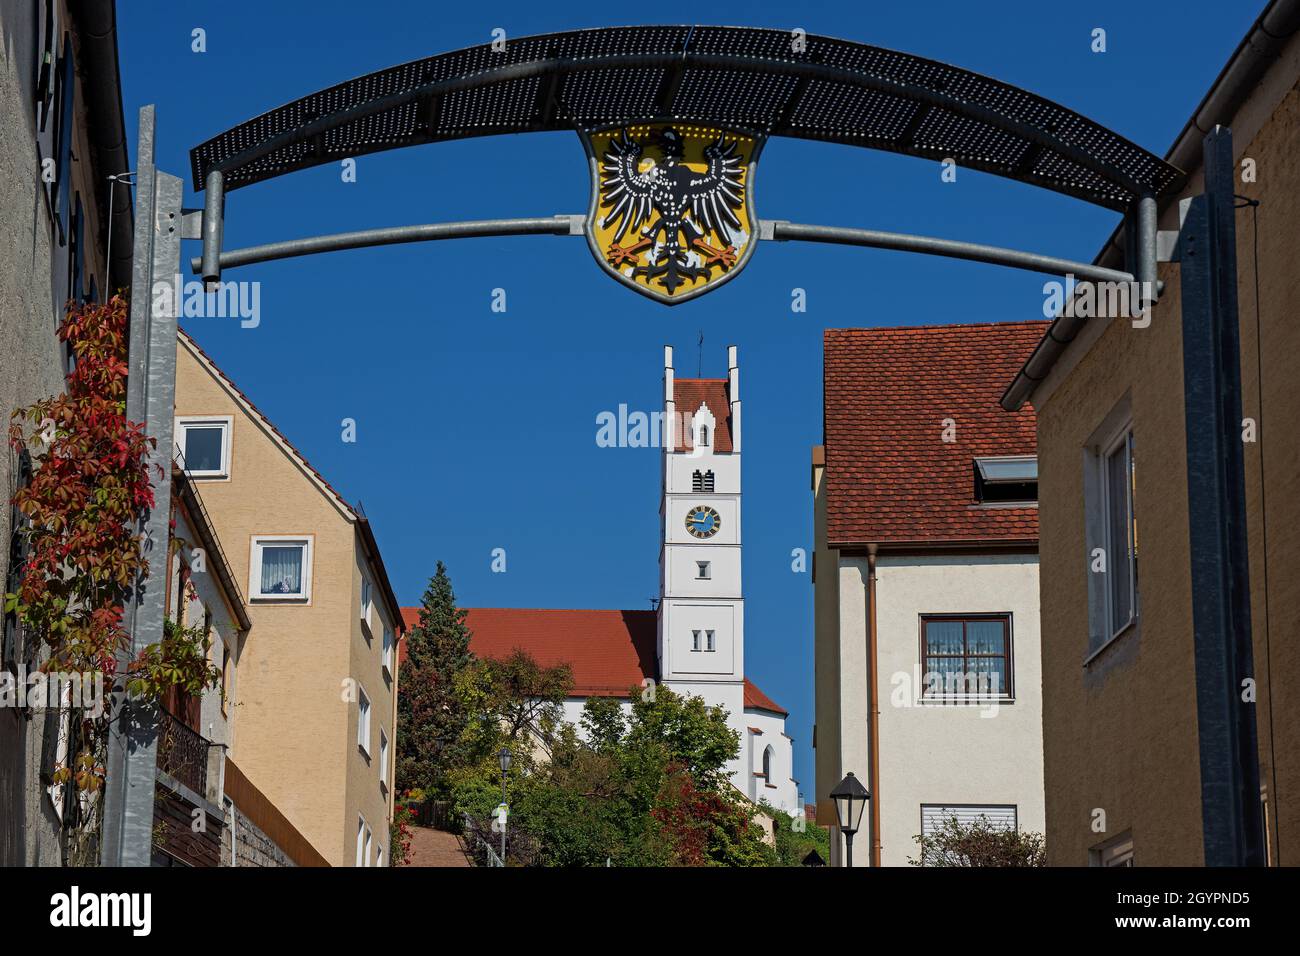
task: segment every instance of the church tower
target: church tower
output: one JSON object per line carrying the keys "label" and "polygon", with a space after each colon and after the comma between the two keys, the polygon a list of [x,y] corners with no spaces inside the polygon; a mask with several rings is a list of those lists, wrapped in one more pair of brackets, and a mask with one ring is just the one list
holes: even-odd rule
{"label": "church tower", "polygon": [[726,708],[734,725],[744,723],[744,631],[741,577],[741,412],[737,348],[728,347],[728,378],[676,378],[671,347],[665,347],[664,389],[661,577],[658,622],[658,651],[661,680],[680,693],[695,695]]}

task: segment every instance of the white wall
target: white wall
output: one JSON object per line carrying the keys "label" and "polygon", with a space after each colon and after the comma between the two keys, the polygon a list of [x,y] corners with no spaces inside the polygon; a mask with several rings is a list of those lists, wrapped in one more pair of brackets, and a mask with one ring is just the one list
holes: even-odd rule
{"label": "white wall", "polygon": [[[220,687],[205,693],[202,698],[200,733],[212,743],[228,746],[230,756],[235,757],[234,715],[238,699],[237,677],[241,640],[238,624],[230,612],[220,586],[220,581],[211,563],[213,555],[205,555],[205,572],[193,568],[192,549],[201,546],[196,534],[187,522],[183,509],[177,509],[175,537],[185,540],[187,546],[172,557],[172,581],[176,582],[176,573],[182,560],[191,566],[190,581],[194,589],[193,595],[186,598],[185,619],[187,627],[202,626],[205,608],[211,613],[211,638],[210,663],[220,671],[222,664],[222,647],[228,648],[230,653],[228,698],[223,712]],[[175,620],[179,597],[173,590],[169,615]]]}
{"label": "white wall", "polygon": [[[1037,558],[1036,554],[937,557],[879,557],[877,564],[877,617],[880,773],[876,794],[881,820],[882,865],[904,865],[916,852],[922,804],[1015,804],[1020,830],[1044,831],[1041,670]],[[1011,613],[1014,701],[997,705],[921,704],[920,616],[924,614]]]}
{"label": "white wall", "polygon": [[[785,719],[777,715],[763,710],[749,709],[743,712],[742,744],[747,772],[745,792],[756,803],[765,800],[774,807],[792,815],[801,812],[798,787],[793,778],[793,749],[791,740],[785,733]],[[764,750],[770,746],[773,752],[770,779],[765,781],[761,776]]]}

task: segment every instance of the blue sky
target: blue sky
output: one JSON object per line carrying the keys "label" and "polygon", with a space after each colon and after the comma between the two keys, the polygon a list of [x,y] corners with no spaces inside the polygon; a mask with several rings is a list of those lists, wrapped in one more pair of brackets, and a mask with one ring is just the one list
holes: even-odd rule
{"label": "blue sky", "polygon": [[[725,345],[739,345],[745,415],[744,516],[747,674],[789,711],[804,798],[813,799],[812,580],[791,570],[791,549],[811,547],[810,447],[821,441],[821,332],[824,328],[1039,318],[1043,277],[991,266],[888,252],[793,243],[760,245],[743,275],[716,292],[668,310],[605,277],[580,239],[523,237],[380,248],[245,267],[226,278],[261,282],[261,325],[249,330],[230,320],[190,319],[190,332],[345,496],[362,502],[374,525],[399,601],[416,604],[437,559],[446,561],[464,606],[646,608],[657,591],[659,451],[598,448],[596,417],[602,410],[659,408],[662,345],[676,345],[679,374],[695,375],[701,331],[704,376],[725,376]],[[124,94],[131,143],[139,106],[157,104],[159,166],[189,181],[188,149],[232,125],[314,90],[390,65],[490,40],[496,26],[511,36],[625,23],[729,22],[831,35],[919,54],[1011,82],[1085,114],[1162,155],[1261,8],[1264,0],[1153,2],[1127,0],[822,4],[751,2],[740,7],[574,6],[515,2],[447,5],[420,0],[183,4],[168,0],[131,0],[117,4]],[[240,190],[227,199],[226,248],[337,231],[461,219],[586,212],[589,185],[578,136],[554,133],[470,140],[361,157],[353,184],[332,164]],[[935,163],[840,146],[779,139],[768,143],[755,187],[759,217],[940,235],[1090,260],[1118,220],[1115,214],[1060,195],[966,170],[944,184]],[[790,312],[793,287],[807,289],[807,313]],[[506,289],[508,312],[490,311],[491,289]],[[492,549],[506,549],[507,573],[491,573]],[[1107,30],[1107,52],[1089,50],[1094,27]],[[206,30],[207,52],[191,52],[191,30]],[[341,441],[343,418],[357,421],[357,442]]]}

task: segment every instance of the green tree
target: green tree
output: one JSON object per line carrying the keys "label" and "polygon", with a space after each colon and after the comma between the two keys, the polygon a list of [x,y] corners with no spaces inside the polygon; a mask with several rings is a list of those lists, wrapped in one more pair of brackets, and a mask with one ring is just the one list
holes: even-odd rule
{"label": "green tree", "polygon": [[776,821],[776,852],[781,866],[801,866],[805,857],[815,849],[823,862],[828,864],[830,859],[830,837],[829,830],[805,819],[801,822],[799,818],[790,816],[764,803],[764,809]]}
{"label": "green tree", "polygon": [[457,693],[459,675],[474,664],[465,612],[457,607],[451,581],[443,562],[439,561],[422,597],[418,623],[406,635],[398,698],[396,785],[399,793],[418,788],[437,796],[445,796],[449,786],[448,771],[459,762],[457,749],[469,720]]}

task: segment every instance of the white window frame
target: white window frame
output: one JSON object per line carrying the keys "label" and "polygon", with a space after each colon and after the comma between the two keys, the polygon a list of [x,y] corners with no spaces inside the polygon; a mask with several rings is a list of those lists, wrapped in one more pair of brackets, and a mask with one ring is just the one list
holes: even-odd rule
{"label": "white window frame", "polygon": [[362,622],[368,624],[373,601],[373,587],[368,576],[363,573],[362,578],[361,597],[360,618]]}
{"label": "white window frame", "polygon": [[[1109,456],[1121,446],[1132,442],[1136,431],[1127,394],[1105,417],[1084,446],[1084,520],[1086,541],[1085,554],[1088,588],[1088,643],[1083,662],[1086,667],[1112,644],[1140,626],[1141,614],[1140,584],[1135,579],[1135,556],[1126,554],[1117,566],[1117,549],[1113,548],[1109,518],[1110,494],[1107,467]],[[1111,576],[1123,566],[1130,577],[1131,603],[1129,619],[1118,627],[1112,625],[1114,599],[1111,590]],[[1136,493],[1130,488],[1128,500],[1130,525],[1135,522]],[[1094,571],[1095,553],[1100,548],[1105,557],[1105,573]],[[1130,444],[1128,475],[1135,474]]]}
{"label": "white window frame", "polygon": [[358,692],[357,704],[358,708],[358,721],[357,742],[358,746],[368,759],[371,755],[371,713],[373,709],[372,701],[362,685],[358,682],[357,686]]}
{"label": "white window frame", "polygon": [[[209,415],[207,416],[178,416],[175,420],[175,443],[186,465],[186,474],[192,478],[203,479],[230,480],[231,466],[231,451],[233,428],[233,416]],[[186,453],[186,429],[191,427],[220,428],[222,432],[221,463],[218,470],[205,469],[199,470],[190,468]]]}
{"label": "white window frame", "polygon": [[[1133,453],[1133,428],[1130,420],[1108,444],[1102,447],[1100,455],[1102,543],[1105,553],[1107,576],[1104,583],[1105,609],[1104,623],[1106,639],[1110,641],[1129,628],[1137,619],[1136,555],[1131,551],[1127,540],[1121,544],[1112,539],[1112,511],[1118,503],[1112,500],[1109,463],[1116,454],[1124,454],[1124,475],[1128,485],[1124,503],[1126,511],[1124,518],[1126,531],[1131,533],[1134,524],[1132,483],[1134,474]],[[1114,579],[1109,576],[1119,570],[1119,557],[1125,559],[1123,568],[1128,579],[1129,603],[1129,616],[1122,622],[1115,621]]]}
{"label": "white window frame", "polygon": [[696,561],[697,565],[697,575],[696,580],[712,580],[711,575],[711,561]]}
{"label": "white window frame", "polygon": [[705,637],[705,652],[716,652],[715,630],[711,629],[707,629],[704,631]]}
{"label": "white window frame", "polygon": [[1111,868],[1122,868],[1134,866],[1134,843],[1131,830],[1122,833],[1091,849],[1089,853],[1089,863],[1090,867]]}
{"label": "white window frame", "polygon": [[363,815],[359,815],[357,836],[355,866],[362,867],[366,865],[366,854],[370,839],[369,834],[369,828]]}
{"label": "white window frame", "polygon": [[388,765],[390,749],[387,735],[382,725],[379,729],[379,778],[381,787],[385,793],[388,791]]}
{"label": "white window frame", "polygon": [[[312,555],[314,548],[314,534],[257,534],[250,537],[250,561],[249,590],[250,600],[258,603],[267,602],[310,603],[311,597],[312,563]],[[262,594],[260,588],[262,565],[261,547],[268,544],[279,547],[285,544],[302,544],[304,549],[302,576],[302,591],[297,594]]]}
{"label": "white window frame", "polygon": [[395,646],[395,633],[392,627],[385,622],[383,628],[381,663],[386,678],[391,680],[392,676],[393,653]]}
{"label": "white window frame", "polygon": [[692,632],[692,645],[691,650],[694,652],[699,652],[702,646],[701,641],[701,630],[693,629]]}

